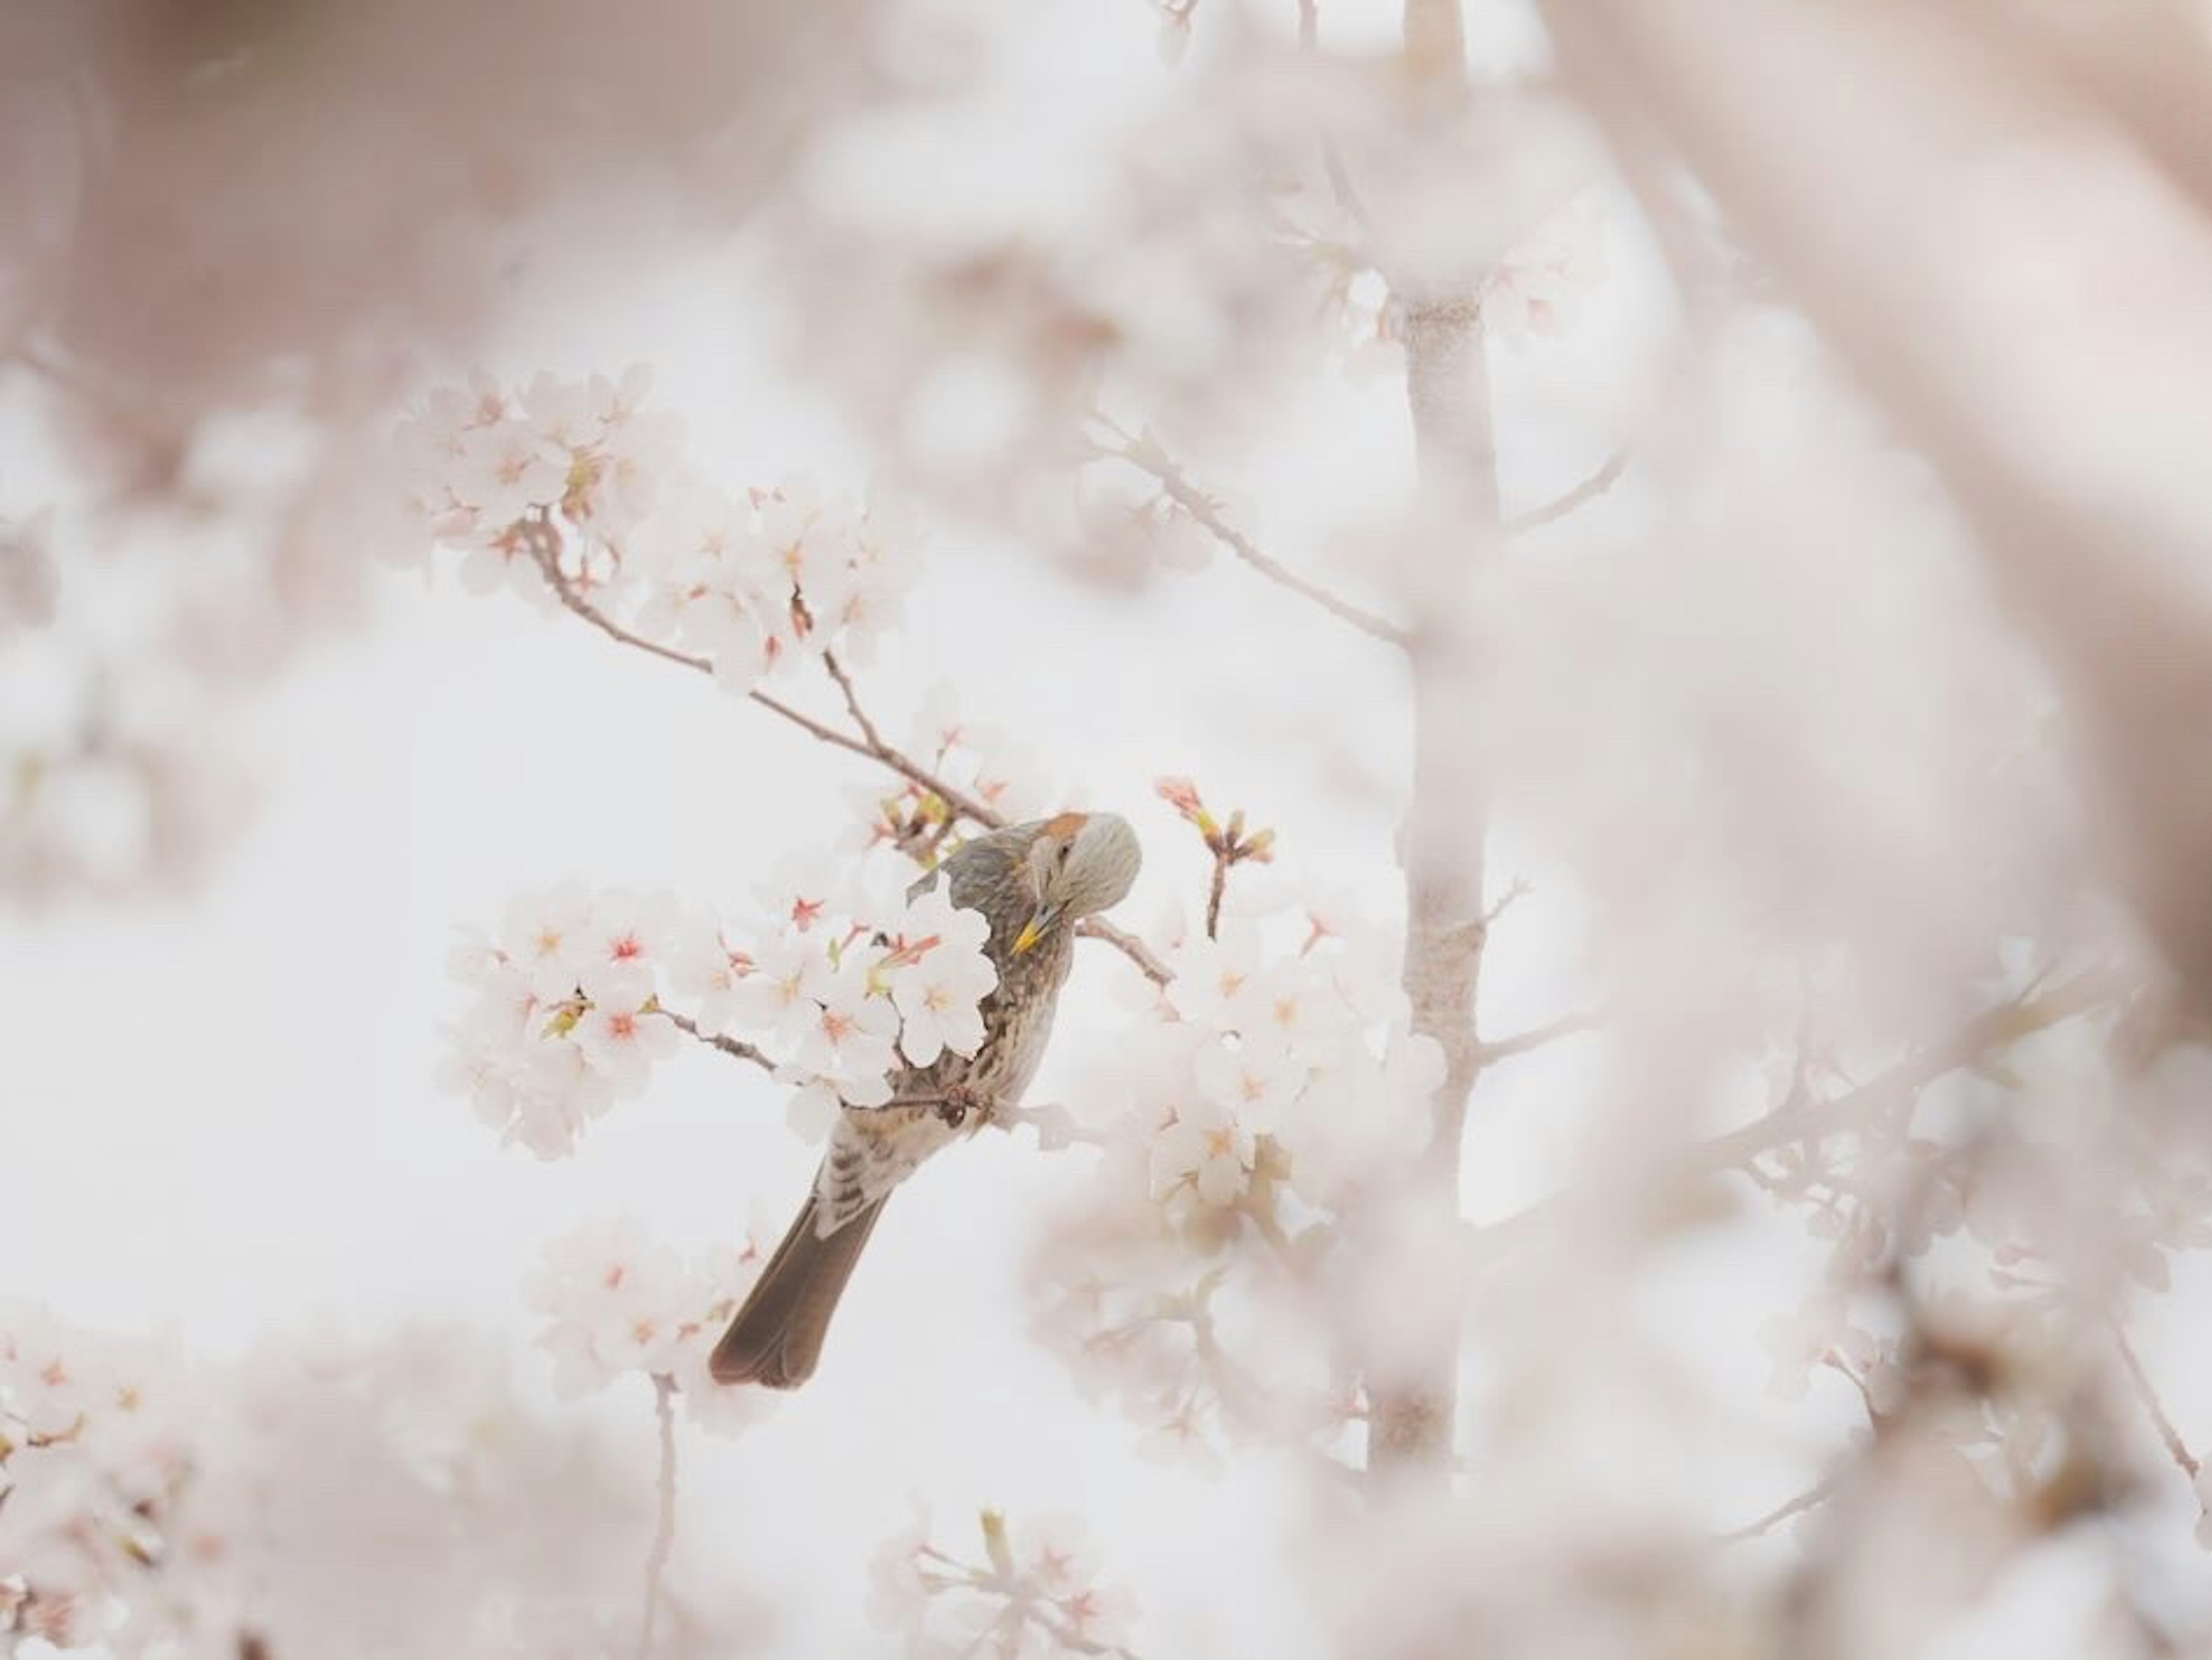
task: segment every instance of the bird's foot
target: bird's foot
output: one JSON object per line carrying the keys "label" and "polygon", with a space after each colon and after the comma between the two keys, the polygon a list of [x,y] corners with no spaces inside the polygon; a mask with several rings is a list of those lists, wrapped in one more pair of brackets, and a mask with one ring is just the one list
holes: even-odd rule
{"label": "bird's foot", "polygon": [[980,1122],[988,1122],[989,1105],[977,1091],[963,1085],[952,1085],[945,1089],[937,1109],[939,1117],[949,1128],[959,1128],[973,1113]]}

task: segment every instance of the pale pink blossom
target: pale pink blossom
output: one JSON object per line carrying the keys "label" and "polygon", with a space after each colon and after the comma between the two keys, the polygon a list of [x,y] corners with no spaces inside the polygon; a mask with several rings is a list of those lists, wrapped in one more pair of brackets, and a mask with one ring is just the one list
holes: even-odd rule
{"label": "pale pink blossom", "polygon": [[1605,274],[1602,222],[1592,204],[1584,198],[1557,214],[1509,252],[1482,285],[1480,301],[1485,331],[1493,337],[1519,344],[1533,337],[1561,338],[1577,319],[1583,301]]}
{"label": "pale pink blossom", "polygon": [[574,884],[513,901],[497,937],[467,936],[449,956],[448,969],[474,995],[449,1029],[450,1049],[439,1070],[442,1086],[468,1097],[481,1119],[544,1158],[568,1154],[584,1126],[617,1099],[641,1093],[655,1065],[672,1054],[681,1041],[672,1023],[658,1011],[678,917],[672,900],[617,892],[595,897]]}
{"label": "pale pink blossom", "polygon": [[805,990],[817,1006],[793,1056],[793,1064],[835,1086],[843,1100],[855,1106],[879,1106],[892,1097],[887,1075],[896,1063],[897,1012],[889,998],[878,994],[873,976],[878,953],[874,947],[854,946],[834,966],[824,958],[810,961]]}
{"label": "pale pink blossom", "polygon": [[835,1127],[843,1104],[836,1089],[824,1080],[816,1079],[803,1083],[793,1092],[787,1104],[786,1117],[789,1128],[804,1141],[817,1144],[826,1140]]}
{"label": "pale pink blossom", "polygon": [[606,1080],[617,1098],[632,1098],[644,1091],[653,1065],[672,1056],[681,1044],[678,1032],[671,1022],[657,1014],[635,1007],[596,1004],[581,1015],[572,1031],[573,1041],[590,1067]]}
{"label": "pale pink blossom", "polygon": [[1233,1029],[1235,1000],[1259,970],[1259,944],[1256,931],[1246,921],[1225,919],[1218,940],[1200,934],[1188,939],[1170,954],[1169,966],[1175,976],[1165,994],[1170,1003],[1182,1018],[1224,1030]]}
{"label": "pale pink blossom", "polygon": [[765,939],[751,954],[750,968],[732,986],[728,1000],[732,1020],[743,1029],[759,1034],[778,1056],[793,1056],[819,1018],[819,1006],[812,986],[827,963],[818,944],[792,936]]}
{"label": "pale pink blossom", "polygon": [[1231,1041],[1218,1042],[1201,1048],[1196,1055],[1195,1080],[1205,1098],[1249,1133],[1268,1134],[1279,1126],[1284,1111],[1307,1082],[1308,1072],[1275,1028],[1258,1025]]}
{"label": "pale pink blossom", "polygon": [[898,1046],[908,1063],[920,1067],[932,1065],[945,1050],[972,1056],[984,1040],[985,1028],[979,1006],[998,983],[996,972],[984,950],[989,925],[979,911],[955,908],[942,885],[922,894],[910,909],[899,936],[915,953],[910,960],[902,960],[891,976],[892,997],[902,1020]]}
{"label": "pale pink blossom", "polygon": [[832,924],[842,919],[852,902],[850,871],[841,863],[813,851],[794,851],[778,857],[767,878],[753,885],[753,897],[779,925],[803,933],[814,930],[828,931]]}
{"label": "pale pink blossom", "polygon": [[526,421],[506,420],[492,425],[471,429],[462,434],[452,489],[456,500],[475,511],[478,525],[489,532],[515,523],[535,508],[550,508],[560,503],[567,482],[566,458]]}
{"label": "pale pink blossom", "polygon": [[1154,1197],[1166,1201],[1189,1195],[1206,1206],[1218,1207],[1232,1204],[1245,1192],[1255,1162],[1256,1136],[1234,1113],[1212,1099],[1196,1098],[1177,1106],[1175,1117],[1154,1135],[1150,1152],[1150,1185]]}
{"label": "pale pink blossom", "polygon": [[697,1289],[674,1250],[652,1242],[639,1222],[627,1217],[597,1220],[544,1245],[542,1265],[525,1284],[525,1306],[549,1319],[538,1341],[556,1359],[555,1387],[565,1398],[588,1393],[627,1373],[665,1374],[675,1364],[685,1323],[699,1313]]}

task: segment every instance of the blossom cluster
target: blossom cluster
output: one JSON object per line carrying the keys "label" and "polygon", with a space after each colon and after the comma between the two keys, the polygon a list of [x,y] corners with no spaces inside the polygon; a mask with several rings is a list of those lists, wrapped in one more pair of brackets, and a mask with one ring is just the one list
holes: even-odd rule
{"label": "blossom cluster", "polygon": [[[1484,331],[1489,338],[1518,348],[1534,340],[1559,340],[1571,332],[1590,295],[1607,276],[1604,217],[1589,197],[1581,195],[1539,224],[1484,274],[1478,295]],[[1382,271],[1346,257],[1343,243],[1322,240],[1312,249],[1316,275],[1328,306],[1338,319],[1342,373],[1356,386],[1403,377],[1406,323],[1401,307]]]}
{"label": "blossom cluster", "polygon": [[116,1590],[140,1576],[159,1547],[158,1521],[184,1473],[186,1418],[159,1345],[99,1338],[69,1327],[40,1307],[18,1304],[0,1308],[0,1647],[8,1634],[41,1637],[64,1648],[96,1640],[116,1623]]}
{"label": "blossom cluster", "polygon": [[732,496],[703,476],[684,457],[681,417],[645,407],[650,376],[635,368],[617,383],[599,375],[579,383],[542,374],[517,393],[479,376],[467,388],[440,388],[403,424],[396,438],[409,502],[436,542],[460,550],[463,585],[483,593],[505,587],[544,602],[561,587],[647,641],[700,658],[723,684],[742,693],[802,656],[838,649],[863,662],[896,616],[913,575],[912,532],[903,515],[884,502],[824,496],[803,477]]}
{"label": "blossom cluster", "polygon": [[447,1086],[468,1095],[481,1118],[543,1158],[568,1153],[584,1125],[618,1100],[641,1093],[653,1065],[676,1051],[682,1036],[659,1003],[680,920],[673,898],[617,891],[595,895],[576,883],[513,899],[496,937],[468,931],[449,959],[450,974],[475,994],[449,1036],[452,1048],[441,1071]]}
{"label": "blossom cluster", "polygon": [[[1280,886],[1250,879],[1229,890],[1212,929],[1165,930],[1170,982],[1132,1026],[1117,1035],[1107,1096],[1079,1103],[1109,1147],[1094,1205],[1059,1219],[1037,1282],[1040,1339],[1068,1357],[1082,1385],[1116,1397],[1143,1432],[1139,1449],[1147,1457],[1211,1469],[1229,1442],[1254,1437],[1328,1451],[1363,1411],[1357,1386],[1324,1335],[1339,1213],[1399,1177],[1427,1144],[1427,1104],[1443,1073],[1435,1042],[1409,1031],[1407,1003],[1392,973],[1392,943],[1337,898],[1295,903]],[[1235,841],[1179,779],[1162,787],[1226,869]]]}
{"label": "blossom cluster", "polygon": [[631,1615],[632,1566],[617,1550],[639,1527],[646,1499],[636,1476],[578,1424],[542,1425],[518,1401],[504,1353],[453,1333],[413,1329],[365,1345],[322,1329],[308,1342],[269,1340],[236,1364],[195,1361],[174,1344],[84,1330],[35,1305],[0,1304],[0,1654],[94,1648],[124,1660],[173,1660],[250,1653],[448,1652],[470,1660],[514,1660],[572,1651],[516,1631],[517,1609],[558,1614],[577,1631]]}
{"label": "blossom cluster", "polygon": [[980,1516],[983,1559],[968,1560],[933,1544],[930,1517],[919,1512],[909,1528],[884,1542],[872,1557],[868,1612],[879,1628],[898,1634],[904,1654],[915,1657],[976,1655],[996,1660],[1037,1660],[1060,1654],[1120,1654],[1134,1626],[1137,1602],[1127,1589],[1099,1582],[1100,1560],[1079,1516],[1044,1516],[1018,1537],[1000,1512],[986,1509]]}
{"label": "blossom cluster", "polygon": [[[906,751],[921,762],[931,778],[979,803],[1009,822],[1046,816],[1051,799],[1051,781],[1037,754],[994,724],[965,716],[951,683],[939,682],[923,700],[911,724]],[[928,868],[953,849],[964,826],[938,790],[908,781],[896,781],[896,788],[879,784],[855,786],[853,800],[860,818],[860,831],[846,843],[855,855],[886,847]]]}
{"label": "blossom cluster", "polygon": [[555,1390],[565,1399],[596,1391],[628,1375],[666,1381],[680,1390],[691,1419],[712,1431],[735,1432],[757,1418],[769,1397],[762,1391],[714,1387],[708,1369],[713,1345],[757,1279],[775,1240],[757,1227],[738,1244],[719,1244],[688,1261],[672,1246],[654,1242],[636,1219],[620,1217],[595,1220],[544,1247],[542,1264],[524,1286],[525,1305],[548,1320],[538,1341],[555,1360]]}
{"label": "blossom cluster", "polygon": [[1426,1134],[1425,1104],[1443,1078],[1443,1055],[1433,1041],[1409,1031],[1405,1001],[1378,942],[1340,933],[1338,925],[1310,910],[1304,940],[1294,949],[1269,951],[1262,920],[1249,913],[1224,915],[1214,937],[1194,933],[1168,954],[1174,978],[1164,994],[1161,1016],[1132,1033],[1131,1101],[1147,1119],[1152,1195],[1168,1209],[1234,1207],[1251,1188],[1265,1142],[1281,1148],[1291,1186],[1312,1205],[1334,1208],[1395,1161],[1417,1154]]}
{"label": "blossom cluster", "polygon": [[[778,1080],[796,1086],[793,1121],[810,1131],[825,1131],[839,1104],[878,1106],[892,1098],[891,1075],[905,1066],[928,1067],[946,1050],[972,1055],[985,1036],[980,1005],[996,983],[981,914],[955,907],[941,885],[910,898],[901,891],[912,866],[888,857],[843,873],[810,860],[785,860],[757,891],[769,915],[766,926],[741,934],[715,920],[684,915],[672,898],[563,886],[512,901],[497,937],[471,934],[453,955],[453,972],[475,995],[453,1031],[445,1081],[470,1098],[482,1118],[544,1158],[568,1153],[586,1123],[644,1089],[653,1065],[679,1047],[684,1029],[775,1058]],[[686,1015],[663,1000],[673,995],[691,1007]]]}

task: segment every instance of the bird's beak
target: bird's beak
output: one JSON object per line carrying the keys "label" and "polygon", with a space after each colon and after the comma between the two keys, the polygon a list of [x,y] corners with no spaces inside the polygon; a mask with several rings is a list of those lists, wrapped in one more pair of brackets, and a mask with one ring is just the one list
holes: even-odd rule
{"label": "bird's beak", "polygon": [[1034,947],[1058,917],[1060,908],[1055,905],[1041,907],[1013,942],[1012,952],[1017,956],[1023,955]]}

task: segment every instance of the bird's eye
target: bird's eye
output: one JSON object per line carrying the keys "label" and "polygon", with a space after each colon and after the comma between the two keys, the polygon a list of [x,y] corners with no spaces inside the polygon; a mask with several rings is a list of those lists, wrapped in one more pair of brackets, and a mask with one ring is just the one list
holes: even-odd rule
{"label": "bird's eye", "polygon": [[1054,862],[1056,867],[1064,868],[1072,853],[1073,842],[1060,843],[1054,854]]}

